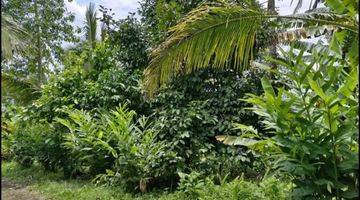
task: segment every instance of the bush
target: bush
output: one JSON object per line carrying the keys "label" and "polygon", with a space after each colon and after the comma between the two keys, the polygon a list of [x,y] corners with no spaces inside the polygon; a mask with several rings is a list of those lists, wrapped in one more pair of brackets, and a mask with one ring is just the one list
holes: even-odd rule
{"label": "bush", "polygon": [[14,134],[13,134],[16,123],[19,119],[24,110],[23,107],[14,105],[15,104],[9,104],[5,102],[3,102],[1,111],[1,159],[4,160],[11,160],[14,156],[13,150],[11,147],[14,141]]}
{"label": "bush", "polygon": [[70,151],[69,155],[72,171],[72,175],[77,174],[93,176],[98,175],[94,182],[105,182],[113,184],[120,184],[132,190],[137,186],[143,191],[147,190],[147,183],[153,179],[166,175],[167,171],[176,161],[176,154],[169,150],[169,145],[164,142],[159,142],[155,141],[156,133],[148,122],[145,117],[140,118],[134,122],[135,111],[130,111],[124,107],[120,106],[116,110],[109,112],[102,112],[99,117],[92,117],[89,112],[77,110],[65,112],[69,115],[69,119],[62,119],[58,118],[57,121],[64,125],[69,129],[70,133],[66,135],[64,146]]}
{"label": "bush", "polygon": [[39,123],[35,123],[32,121],[20,120],[15,123],[14,128],[12,134],[12,144],[10,148],[13,152],[15,160],[24,166],[29,167],[34,161],[38,162],[47,170],[53,171],[60,166],[64,156],[64,152],[61,146],[61,135],[53,125],[45,122]]}
{"label": "bush", "polygon": [[140,69],[144,69],[148,64],[148,50],[149,46],[146,40],[146,33],[141,23],[134,17],[134,13],[130,13],[126,18],[118,21],[115,25],[117,30],[110,31],[109,36],[109,41],[114,46],[111,48],[116,48],[115,56],[118,61],[122,63],[125,67],[133,70]]}
{"label": "bush", "polygon": [[217,142],[214,136],[220,134],[227,134],[234,135],[238,134],[236,130],[233,130],[232,122],[237,121],[250,123],[259,128],[258,118],[254,113],[248,112],[243,108],[249,105],[239,100],[244,97],[244,94],[250,92],[257,94],[262,92],[259,78],[262,76],[262,72],[258,70],[246,72],[241,77],[231,71],[218,71],[207,69],[175,80],[160,92],[151,103],[151,107],[154,112],[155,122],[156,127],[159,131],[159,140],[163,140],[170,144],[172,149],[182,158],[178,171],[187,172],[194,170],[201,171],[206,174],[221,173],[223,174],[230,173],[233,178],[243,171],[249,171],[246,175],[250,175],[250,168],[254,159],[249,151],[244,148],[239,148],[227,147]]}
{"label": "bush", "polygon": [[[293,51],[283,54],[281,59],[275,60],[278,65],[276,73],[279,77],[278,81],[287,87],[274,88],[266,77],[261,81],[265,92],[263,96],[251,95],[246,101],[253,104],[252,108],[254,112],[264,117],[262,121],[273,135],[267,139],[259,141],[247,138],[238,139],[236,143],[246,145],[263,153],[273,160],[272,167],[284,176],[292,177],[295,184],[293,196],[300,199],[309,198],[323,199],[328,198],[358,198],[358,136],[358,99],[355,91],[358,86],[358,66],[353,66],[335,53],[313,50],[312,55],[313,60],[307,63],[302,60],[303,51],[296,55]],[[247,135],[252,137],[255,133]]]}
{"label": "bush", "polygon": [[197,191],[202,188],[204,187],[205,183],[201,174],[202,173],[199,173],[194,171],[189,174],[184,173],[180,172],[178,173],[180,178],[179,183],[178,190],[180,190],[184,192],[186,194],[190,196],[195,197],[197,196]]}
{"label": "bush", "polygon": [[[62,117],[66,116],[60,110],[63,106],[67,107],[89,111],[95,114],[101,109],[112,110],[120,104],[127,103],[129,108],[141,114],[146,114],[147,110],[146,104],[141,95],[141,90],[139,80],[141,77],[140,72],[132,72],[121,66],[115,59],[113,53],[105,43],[101,45],[97,45],[96,49],[92,51],[86,50],[80,55],[73,55],[64,63],[71,66],[66,66],[65,70],[50,79],[48,83],[43,88],[41,97],[29,109],[27,115],[37,120],[45,119],[50,122],[56,117]],[[90,71],[84,67],[87,62],[91,63],[92,67]]]}
{"label": "bush", "polygon": [[10,147],[13,140],[13,137],[11,132],[13,128],[13,124],[11,120],[5,117],[4,112],[2,112],[1,115],[1,160],[9,160],[12,156],[11,149]]}

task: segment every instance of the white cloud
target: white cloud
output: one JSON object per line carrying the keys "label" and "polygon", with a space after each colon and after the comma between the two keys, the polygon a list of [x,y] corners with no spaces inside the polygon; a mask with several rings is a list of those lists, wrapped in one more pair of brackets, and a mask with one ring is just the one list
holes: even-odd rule
{"label": "white cloud", "polygon": [[81,5],[75,0],[71,1],[73,2],[67,2],[69,1],[65,0],[65,5],[68,11],[74,14],[75,16],[74,24],[78,26],[82,24],[83,22],[86,10],[86,5]]}
{"label": "white cloud", "polygon": [[75,13],[84,14],[86,9],[86,6],[78,4],[76,1],[76,0],[70,2],[69,1],[65,1],[65,6],[67,7],[68,11]]}

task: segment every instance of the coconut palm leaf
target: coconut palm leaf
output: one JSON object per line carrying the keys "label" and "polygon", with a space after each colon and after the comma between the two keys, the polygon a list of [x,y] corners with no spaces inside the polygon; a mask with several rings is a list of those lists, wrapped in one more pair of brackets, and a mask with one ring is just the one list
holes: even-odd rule
{"label": "coconut palm leaf", "polygon": [[[158,86],[166,82],[172,77],[177,74],[184,73],[189,73],[200,68],[209,66],[210,63],[212,67],[218,68],[235,67],[240,71],[248,68],[252,55],[252,49],[255,38],[255,32],[260,25],[260,19],[256,17],[259,13],[252,10],[248,10],[237,7],[229,7],[225,9],[222,7],[210,7],[204,6],[190,12],[188,16],[178,24],[170,29],[171,33],[170,37],[160,46],[152,52],[152,60],[145,72],[147,91],[155,91]],[[231,57],[234,57],[234,65],[229,62]],[[240,20],[245,17],[253,19],[251,20]]]}
{"label": "coconut palm leaf", "polygon": [[307,13],[299,15],[283,16],[271,15],[267,15],[255,10],[247,9],[238,6],[226,7],[216,7],[205,5],[192,11],[176,25],[170,29],[170,36],[157,48],[151,54],[152,59],[148,67],[144,72],[145,78],[145,88],[148,96],[151,97],[159,86],[167,82],[173,77],[180,74],[186,74],[201,68],[209,67],[218,68],[232,68],[239,72],[247,69],[252,58],[252,51],[254,43],[256,30],[258,30],[261,22],[270,18],[278,18],[287,20],[288,22],[305,21],[309,26],[327,24],[344,28],[356,32],[359,30],[357,24],[339,15],[324,13]]}
{"label": "coconut palm leaf", "polygon": [[96,38],[97,30],[97,20],[96,16],[97,14],[94,3],[91,2],[87,8],[86,11],[85,16],[86,14],[86,23],[85,28],[86,32],[85,33],[86,38],[92,46],[93,47],[95,47]]}
{"label": "coconut palm leaf", "polygon": [[301,39],[307,39],[314,38],[328,34],[330,35],[338,29],[334,26],[326,25],[322,25],[324,26],[312,27],[304,27],[283,31],[279,31],[276,36],[277,42],[280,43],[287,43],[295,41]]}
{"label": "coconut palm leaf", "polygon": [[21,25],[17,22],[10,16],[6,14],[3,14],[1,20],[1,47],[2,57],[8,58],[12,57],[13,53],[13,51],[19,51],[25,48],[26,43],[27,39],[29,36],[27,32],[23,29]]}
{"label": "coconut palm leaf", "polygon": [[29,103],[40,96],[40,88],[36,86],[36,81],[31,81],[27,79],[22,79],[18,78],[10,73],[2,72],[1,77],[2,101],[4,97],[5,98],[9,98],[14,100],[18,103],[24,105]]}

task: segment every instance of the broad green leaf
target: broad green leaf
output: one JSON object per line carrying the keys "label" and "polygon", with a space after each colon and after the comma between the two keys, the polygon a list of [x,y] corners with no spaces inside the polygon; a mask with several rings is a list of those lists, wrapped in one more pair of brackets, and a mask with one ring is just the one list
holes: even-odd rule
{"label": "broad green leaf", "polygon": [[316,82],[317,81],[315,81],[310,78],[308,78],[308,81],[310,86],[312,90],[326,102],[328,98],[327,97],[323,90],[322,89]]}
{"label": "broad green leaf", "polygon": [[345,7],[343,2],[339,0],[326,0],[325,3],[326,1],[326,5],[327,5],[338,13],[340,13],[344,12],[344,11],[346,7]]}
{"label": "broad green leaf", "polygon": [[347,77],[345,81],[342,86],[338,89],[337,94],[342,94],[346,97],[348,98],[353,94],[354,90],[358,84],[358,72],[357,68],[354,68]]}
{"label": "broad green leaf", "polygon": [[249,132],[257,134],[258,133],[256,129],[255,130],[253,126],[249,126],[242,124],[238,123],[234,123],[234,125],[235,129],[239,129],[244,131],[245,132]]}

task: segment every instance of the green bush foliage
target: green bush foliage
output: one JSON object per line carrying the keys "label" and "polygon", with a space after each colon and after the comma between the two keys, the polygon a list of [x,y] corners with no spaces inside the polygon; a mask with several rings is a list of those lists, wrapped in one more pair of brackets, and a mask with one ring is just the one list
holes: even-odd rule
{"label": "green bush foliage", "polygon": [[134,13],[132,13],[124,19],[120,20],[114,24],[115,26],[114,30],[111,30],[109,34],[109,42],[111,42],[117,50],[115,53],[115,58],[125,67],[134,70],[139,69],[143,69],[147,66],[148,62],[148,44],[144,28],[140,22],[134,17]]}
{"label": "green bush foliage", "polygon": [[63,106],[78,109],[82,109],[96,113],[99,109],[112,109],[121,103],[127,103],[129,108],[139,111],[139,113],[146,113],[146,104],[141,96],[140,86],[138,82],[140,75],[136,73],[131,73],[120,67],[113,66],[98,73],[96,79],[89,78],[81,68],[77,68],[66,70],[51,80],[48,84],[44,86],[41,97],[34,104],[29,110],[30,111],[29,115],[36,119],[45,119],[51,122],[56,117],[61,117],[63,116],[60,110]]}
{"label": "green bush foliage", "polygon": [[14,155],[14,159],[24,166],[29,167],[34,161],[38,162],[47,170],[53,171],[58,167],[62,165],[63,158],[64,154],[63,149],[61,146],[61,133],[59,133],[53,125],[46,122],[37,123],[33,121],[29,121],[20,119],[14,123],[14,127],[12,131],[12,139],[10,148]]}
{"label": "green bush foliage", "polygon": [[[63,1],[50,1],[45,7],[38,1],[2,1],[6,16],[4,27],[6,52],[13,51],[12,56],[2,57],[2,88],[1,159],[7,162],[13,158],[17,163],[5,163],[4,176],[20,183],[36,183],[39,190],[47,191],[50,199],[182,199],[210,200],[214,199],[264,199],[268,200],[299,199],[355,199],[359,197],[358,162],[358,90],[358,1],[322,0],[323,8],[292,16],[274,15],[274,1],[269,1],[267,9],[256,0],[142,0],[139,4],[140,22],[132,12],[125,19],[115,20],[111,9],[100,6],[100,15],[101,29],[101,40],[96,39],[96,27],[85,26],[87,41],[77,42],[74,47],[62,48],[62,40],[77,41],[69,23],[75,16],[65,17],[60,26],[49,27],[49,19],[55,19],[49,5],[55,4],[55,14],[65,14],[66,7]],[[324,36],[317,44],[311,44],[299,38]],[[276,51],[280,44],[292,45],[287,53],[279,47],[281,55]],[[60,180],[61,171],[65,177],[78,180]],[[295,10],[302,6],[299,0]],[[165,86],[155,94],[157,87]],[[249,71],[238,74],[249,67]],[[269,74],[262,68],[268,68]]]}
{"label": "green bush foliage", "polygon": [[192,197],[197,197],[197,191],[201,189],[205,186],[205,181],[202,176],[201,173],[193,171],[189,174],[188,174],[180,172],[178,173],[180,178],[179,183],[178,190],[182,191],[186,194]]}
{"label": "green bush foliage", "polygon": [[247,111],[243,108],[249,104],[238,100],[244,97],[245,93],[251,92],[257,94],[262,93],[260,82],[260,77],[264,74],[259,70],[249,71],[240,76],[231,71],[225,71],[203,70],[201,71],[176,80],[160,92],[151,103],[151,107],[154,113],[155,125],[159,132],[158,136],[160,140],[167,141],[171,147],[182,159],[179,165],[178,171],[187,172],[194,170],[202,171],[207,174],[214,174],[218,172],[223,174],[230,173],[234,177],[238,175],[240,171],[257,171],[250,169],[253,159],[252,155],[247,149],[239,148],[227,147],[215,140],[214,135],[223,134],[235,135],[239,133],[233,129],[233,122],[238,121],[252,124],[261,130],[257,115]]}
{"label": "green bush foliage", "polygon": [[341,198],[350,199],[358,197],[358,146],[357,142],[358,134],[358,99],[355,90],[358,86],[358,71],[357,66],[352,66],[335,53],[329,54],[323,51],[312,50],[313,62],[304,62],[302,58],[304,51],[296,54],[291,50],[287,53],[283,52],[282,59],[273,60],[278,66],[278,70],[275,71],[284,87],[273,88],[270,81],[266,78],[261,79],[265,94],[260,96],[252,94],[245,101],[253,104],[252,110],[263,118],[262,122],[273,136],[265,140],[254,140],[257,136],[253,134],[246,135],[254,139],[244,138],[238,138],[235,143],[245,145],[264,153],[273,161],[273,167],[284,176],[288,176],[292,178],[295,185],[292,196],[296,199],[313,198],[319,199],[328,198]]}
{"label": "green bush foliage", "polygon": [[14,125],[14,113],[14,107],[3,105],[2,109],[1,118],[1,160],[10,160],[13,155],[11,147],[13,140],[14,140],[12,132]]}
{"label": "green bush foliage", "polygon": [[219,200],[231,198],[229,200],[246,199],[254,199],[246,195],[252,192],[259,197],[258,199],[271,199],[275,200],[290,199],[285,197],[289,190],[290,186],[287,182],[282,182],[273,178],[269,178],[257,183],[247,181],[240,179],[229,183],[225,183],[221,185],[216,185],[210,181],[207,181],[203,187],[199,187],[195,192],[202,198],[196,198],[196,196],[189,196],[189,194],[179,190],[171,193],[158,191],[135,195],[133,194],[127,193],[120,187],[108,187],[96,186],[86,181],[76,180],[61,180],[61,173],[50,173],[45,171],[40,167],[36,165],[29,168],[20,167],[16,162],[3,162],[1,170],[3,177],[16,183],[30,185],[31,188],[38,191],[48,199],[52,199],[71,200],[75,197],[80,200],[110,199],[133,200],[175,200],[210,199]]}

